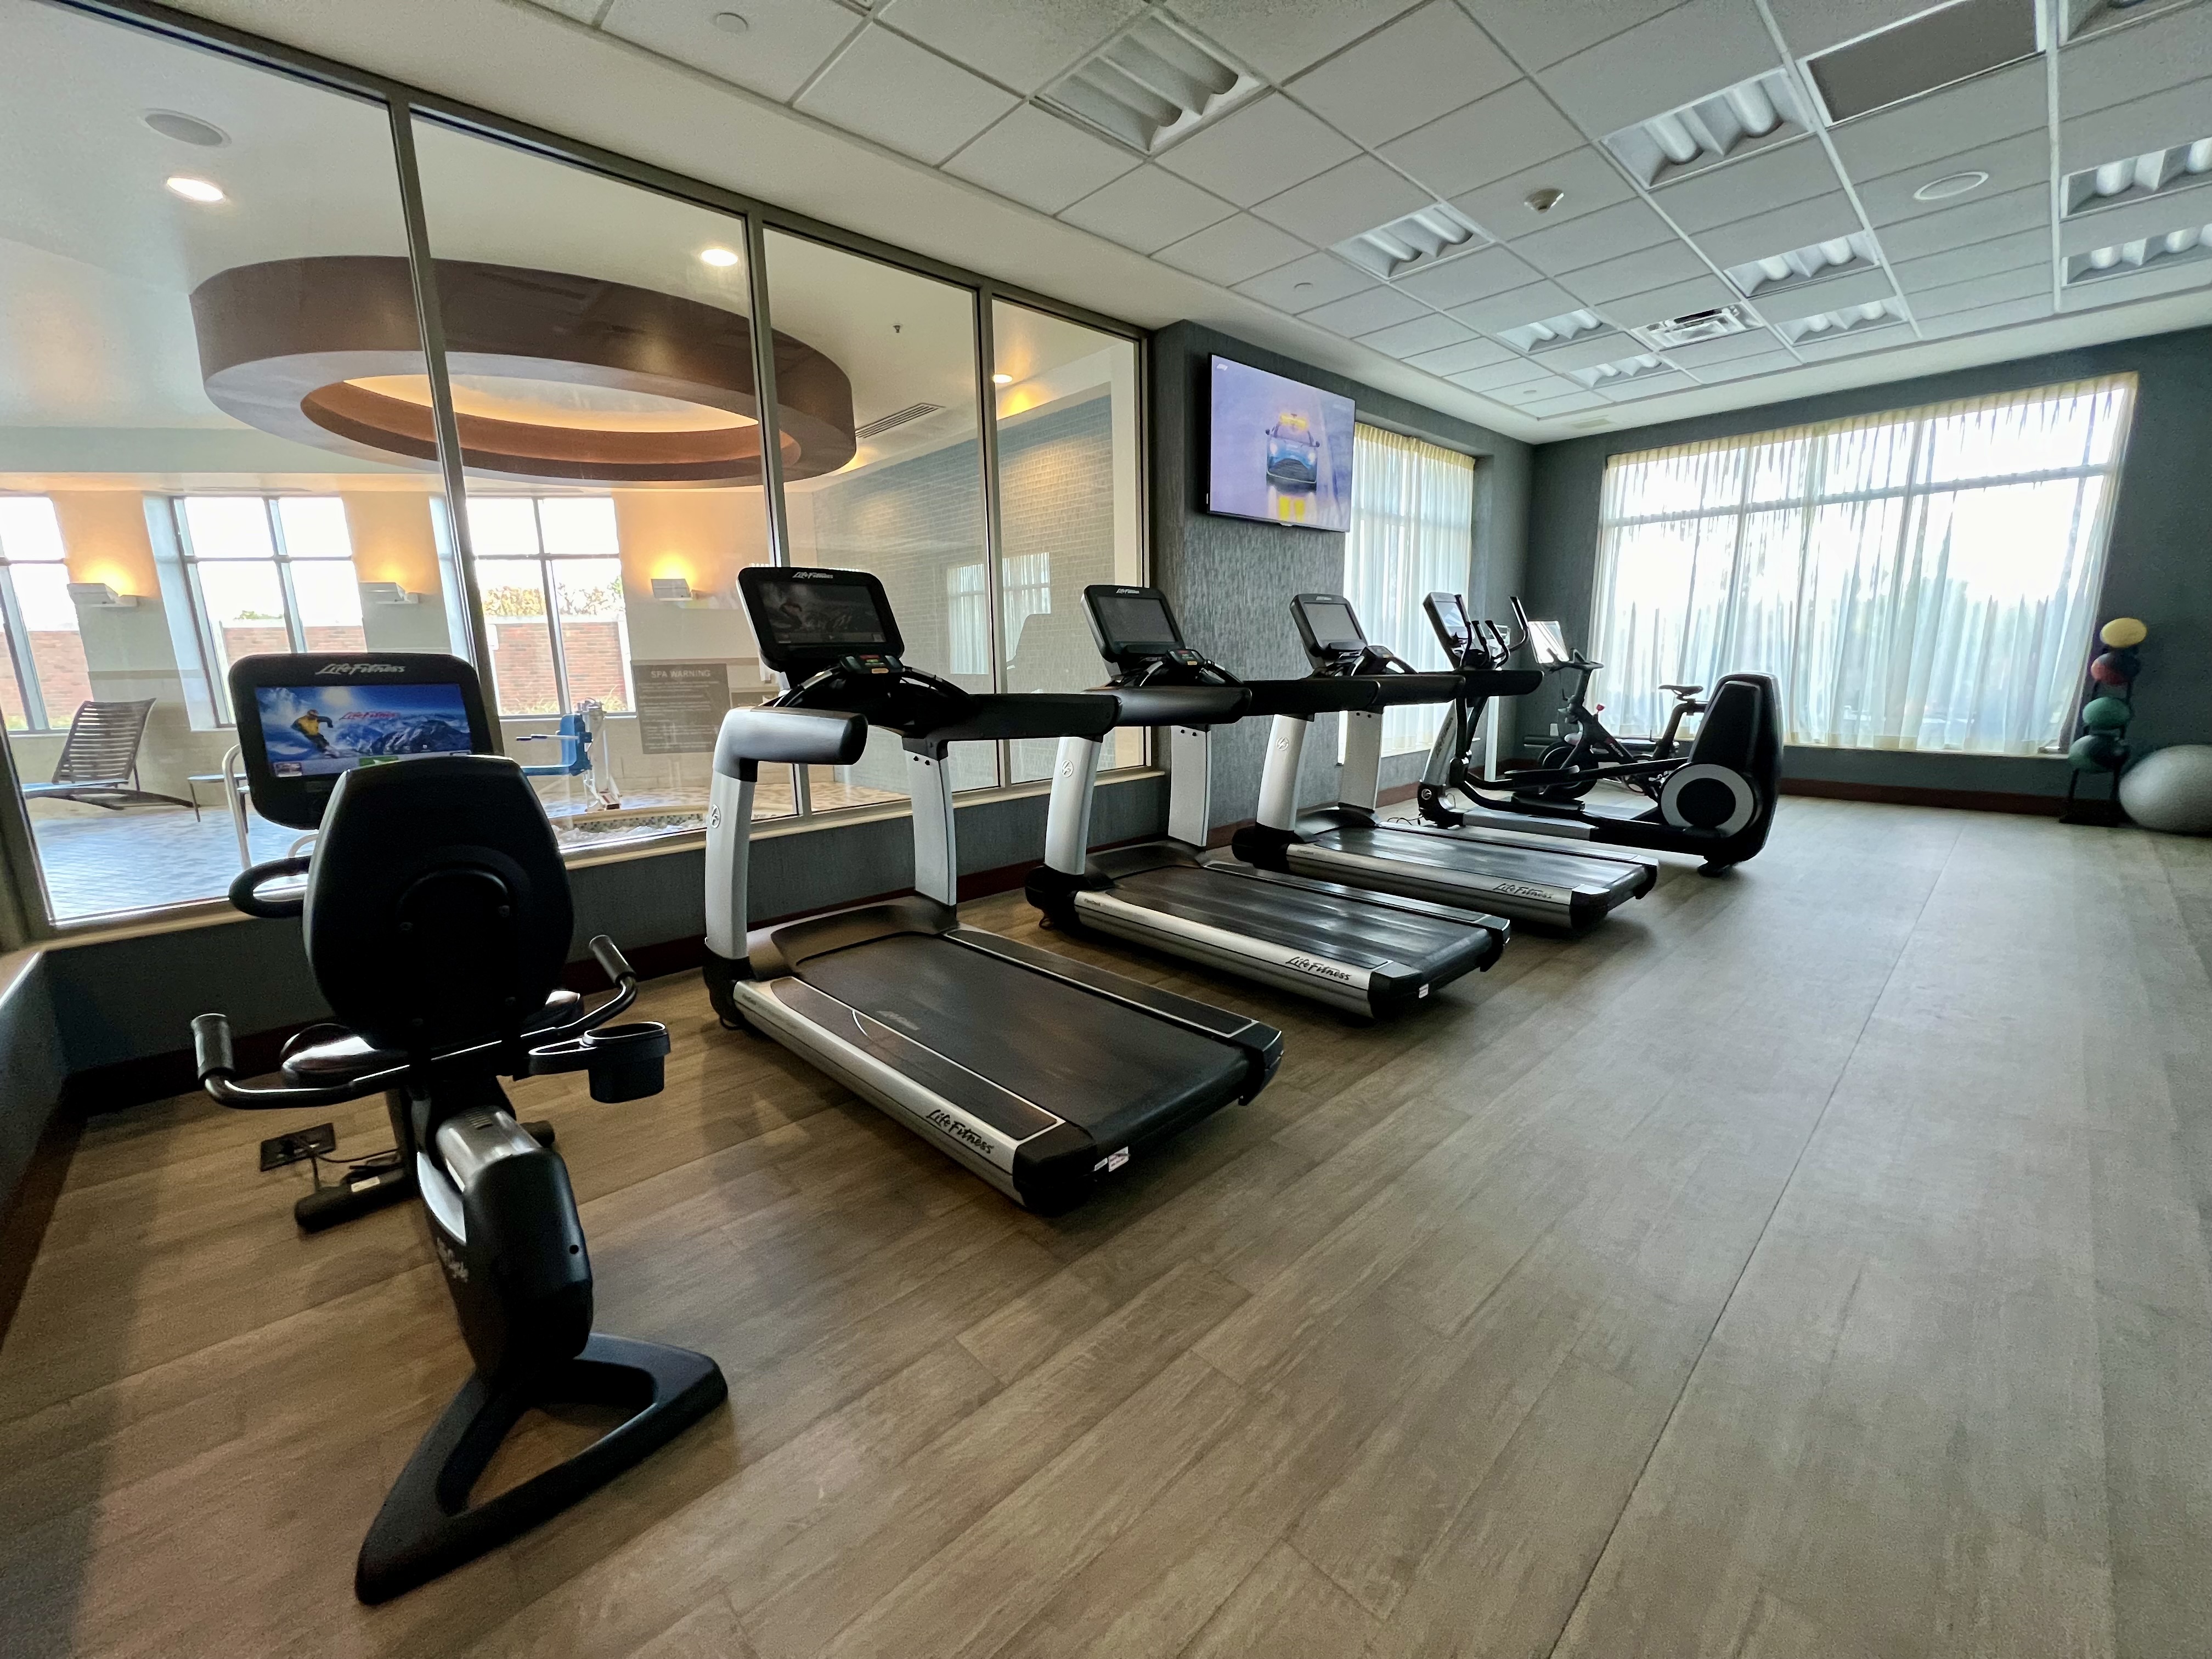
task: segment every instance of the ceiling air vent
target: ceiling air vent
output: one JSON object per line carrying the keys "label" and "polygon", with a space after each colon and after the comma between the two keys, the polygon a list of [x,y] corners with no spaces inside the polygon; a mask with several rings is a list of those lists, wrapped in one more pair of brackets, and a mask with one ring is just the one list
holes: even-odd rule
{"label": "ceiling air vent", "polygon": [[1336,244],[1334,250],[1372,274],[1389,280],[1429,268],[1452,255],[1486,245],[1491,239],[1467,217],[1448,205],[1436,204]]}
{"label": "ceiling air vent", "polygon": [[1153,155],[1234,106],[1259,88],[1261,83],[1160,12],[1148,12],[1042,94],[1042,102],[1091,126],[1141,154]]}
{"label": "ceiling air vent", "polygon": [[1499,331],[1498,337],[1523,351],[1540,351],[1547,347],[1561,344],[1585,334],[1601,330],[1607,326],[1593,311],[1580,309]]}
{"label": "ceiling air vent", "polygon": [[1900,302],[1890,300],[1851,307],[1778,324],[1777,330],[1793,344],[1860,332],[1904,320]]}
{"label": "ceiling air vent", "polygon": [[2069,287],[2130,274],[2150,267],[2163,269],[2212,257],[2212,222],[2096,249],[2065,260],[2065,280]]}
{"label": "ceiling air vent", "polygon": [[1571,377],[1587,389],[1595,389],[1668,368],[1656,354],[1645,353],[1624,359],[1570,371]]}
{"label": "ceiling air vent", "polygon": [[913,404],[855,428],[854,437],[862,440],[872,439],[898,426],[903,425],[939,411],[944,406],[925,402]]}
{"label": "ceiling air vent", "polygon": [[1739,291],[1748,296],[1875,267],[1879,262],[1873,238],[1867,233],[1856,233],[1728,268],[1725,274]]}
{"label": "ceiling air vent", "polygon": [[1831,125],[1884,108],[2032,56],[2039,50],[2035,0],[1955,0],[1949,3],[1805,60],[1805,67]]}
{"label": "ceiling air vent", "polygon": [[1748,313],[1741,307],[1729,306],[1689,313],[1633,329],[1629,331],[1653,349],[1663,351],[1689,343],[1745,332],[1752,325]]}
{"label": "ceiling air vent", "polygon": [[2064,181],[2065,211],[2069,216],[2100,208],[2136,202],[2154,196],[2212,182],[2212,137],[2188,143],[2117,161],[2069,174]]}
{"label": "ceiling air vent", "polygon": [[1804,132],[1808,126],[1799,97],[1786,72],[1778,69],[1724,89],[1682,108],[1649,118],[1607,136],[1603,143],[1645,185],[1658,185],[1697,173],[1730,157]]}

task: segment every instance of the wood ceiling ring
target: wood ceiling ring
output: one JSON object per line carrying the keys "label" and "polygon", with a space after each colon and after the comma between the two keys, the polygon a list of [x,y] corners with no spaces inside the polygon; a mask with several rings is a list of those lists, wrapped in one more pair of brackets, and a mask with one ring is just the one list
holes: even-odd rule
{"label": "wood ceiling ring", "polygon": [[[217,408],[254,428],[304,444],[386,463],[434,466],[436,451],[429,408],[353,382],[425,373],[408,261],[395,256],[330,256],[237,266],[204,280],[190,296],[205,391]],[[439,259],[434,263],[450,374],[567,383],[670,398],[759,419],[750,319],[719,307],[606,280],[519,267]],[[759,425],[654,431],[513,421],[458,413],[464,461],[471,471],[519,482],[744,485],[762,483]],[[818,477],[846,465],[856,450],[849,380],[839,366],[807,343],[780,331],[775,336],[779,429],[786,477]]]}

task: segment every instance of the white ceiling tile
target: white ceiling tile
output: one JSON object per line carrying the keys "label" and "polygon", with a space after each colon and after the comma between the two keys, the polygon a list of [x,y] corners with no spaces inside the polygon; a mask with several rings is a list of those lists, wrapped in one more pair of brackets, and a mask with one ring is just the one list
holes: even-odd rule
{"label": "white ceiling tile", "polygon": [[1542,82],[1563,110],[1594,133],[1603,134],[1710,95],[1739,82],[1778,69],[1781,62],[1753,0],[1691,0],[1547,69]]}
{"label": "white ceiling tile", "polygon": [[605,5],[605,0],[531,0],[531,3],[586,24],[595,24]]}
{"label": "white ceiling tile", "polygon": [[1854,179],[1881,177],[2001,138],[2043,128],[2047,121],[2045,70],[2039,58],[1982,76],[1955,87],[1844,123],[1832,130],[1832,137],[1844,169]]}
{"label": "white ceiling tile", "polygon": [[2180,8],[2120,27],[2100,31],[2062,50],[2059,61],[2059,112],[2062,121],[2091,111],[2131,101],[2185,82],[2212,77],[2212,8],[2199,5]]}
{"label": "white ceiling tile", "polygon": [[1066,221],[1147,254],[1227,216],[1235,210],[1228,204],[1149,164],[1123,175],[1061,213]]}
{"label": "white ceiling tile", "polygon": [[1434,314],[1418,318],[1358,337],[1358,343],[1398,358],[1408,358],[1456,344],[1465,343],[1474,337],[1471,330],[1447,317]]}
{"label": "white ceiling tile", "polygon": [[1366,230],[1383,225],[1430,203],[1429,198],[1371,157],[1360,155],[1261,204],[1255,209],[1261,216],[1317,246],[1327,246]]}
{"label": "white ceiling tile", "polygon": [[1785,356],[1775,335],[1761,328],[1672,349],[1667,355],[1669,360],[1701,374],[1714,366],[1743,357],[1768,355]]}
{"label": "white ceiling tile", "polygon": [[[1609,159],[1594,147],[1583,147],[1451,199],[1451,204],[1501,241],[1542,231],[1607,206],[1633,199],[1632,189]],[[1540,216],[1526,205],[1528,195],[1541,187],[1565,192],[1555,205]]]}
{"label": "white ceiling tile", "polygon": [[2036,228],[1914,259],[1894,262],[1891,270],[1908,296],[1923,289],[1943,286],[1976,276],[1995,274],[2038,264],[2047,266],[2051,258],[2051,243],[2047,230]]}
{"label": "white ceiling tile", "polygon": [[1012,108],[1017,100],[1011,94],[884,28],[870,28],[851,44],[805,93],[793,106],[928,163],[941,162]]}
{"label": "white ceiling tile", "polygon": [[1863,228],[1849,198],[1839,191],[1759,213],[1700,232],[1693,240],[1714,264],[1725,268],[1856,234]]}
{"label": "white ceiling tile", "polygon": [[1398,323],[1431,313],[1418,301],[1389,288],[1377,287],[1301,313],[1302,319],[1350,337],[1366,334]]}
{"label": "white ceiling tile", "polygon": [[1802,359],[1810,362],[1859,356],[1869,351],[1887,349],[1915,343],[1913,331],[1901,323],[1891,323],[1830,335],[1803,339],[1796,343],[1796,349]]}
{"label": "white ceiling tile", "polygon": [[1643,354],[1647,349],[1632,337],[1614,329],[1605,329],[1595,332],[1579,335],[1563,343],[1531,354],[1532,359],[1558,374],[1620,361]]}
{"label": "white ceiling tile", "polygon": [[[1492,388],[1484,394],[1498,401],[1521,407],[1534,403],[1552,400],[1583,390],[1577,382],[1559,376],[1547,375],[1540,380]],[[1465,377],[1454,377],[1463,385]]]}
{"label": "white ceiling tile", "polygon": [[2191,189],[2166,192],[2142,201],[2111,207],[2069,218],[2061,222],[2061,252],[2069,255],[2084,253],[2144,238],[2212,223],[2212,178]]}
{"label": "white ceiling tile", "polygon": [[1608,400],[1593,392],[1577,392],[1562,397],[1547,398],[1526,405],[1526,412],[1548,419],[1557,416],[1584,411],[1591,409],[1610,407]]}
{"label": "white ceiling tile", "polygon": [[2198,260],[2172,264],[2162,269],[2156,265],[2127,276],[2102,278],[2094,283],[2069,285],[2064,292],[2064,309],[2069,312],[2095,308],[2116,303],[2124,303],[2204,287],[2212,281],[2212,261]]}
{"label": "white ceiling tile", "polygon": [[1518,72],[1485,33],[1450,0],[1431,2],[1303,76],[1288,90],[1340,131],[1371,148],[1378,145],[1517,79]]}
{"label": "white ceiling tile", "polygon": [[1680,0],[1462,0],[1476,19],[1524,65],[1534,70],[1564,59],[1672,8]]}
{"label": "white ceiling tile", "polygon": [[1143,8],[1142,0],[1054,0],[1050,5],[1036,5],[1030,0],[890,0],[877,6],[876,15],[890,26],[1025,94],[1035,91],[1096,48]]}
{"label": "white ceiling tile", "polygon": [[[1856,188],[1871,223],[1878,228],[1928,215],[1965,210],[1984,200],[2034,188],[2048,194],[2050,167],[2048,131],[2041,128],[1953,155],[1931,159],[1881,179],[1856,180]],[[1970,171],[1988,173],[1988,181],[1966,193],[1931,201],[1918,200],[1914,193],[1929,184]]]}
{"label": "white ceiling tile", "polygon": [[1642,326],[1697,311],[1715,308],[1741,301],[1729,284],[1715,276],[1690,278],[1654,290],[1642,291],[1593,306],[1601,316],[1622,328]]}
{"label": "white ceiling tile", "polygon": [[2062,169],[2069,172],[2212,136],[2212,81],[2194,81],[2060,122]]}
{"label": "white ceiling tile", "polygon": [[947,172],[1045,212],[1055,213],[1139,165],[1135,155],[1032,105],[1023,104],[976,138],[944,165]]}
{"label": "white ceiling tile", "polygon": [[1669,392],[1687,389],[1695,383],[1685,374],[1663,370],[1647,372],[1626,380],[1606,383],[1596,388],[1598,394],[1612,405],[1638,402]]}
{"label": "white ceiling tile", "polygon": [[1557,276],[1677,240],[1674,232],[1657,213],[1640,201],[1631,200],[1517,239],[1513,251],[1546,275]]}
{"label": "white ceiling tile", "polygon": [[1304,243],[1249,215],[1240,213],[1157,252],[1153,258],[1225,287],[1278,268],[1307,252]]}
{"label": "white ceiling tile", "polygon": [[1920,216],[1881,228],[1877,238],[1887,257],[1893,262],[1911,260],[2022,230],[2048,226],[2051,209],[2048,182],[2002,195],[1983,196],[1978,192],[1947,211]]}
{"label": "white ceiling tile", "polygon": [[1578,389],[1573,382],[1563,380],[1540,365],[1523,359],[1516,359],[1446,375],[1453,383],[1472,391],[1491,392],[1507,386],[1531,384],[1544,385],[1552,395],[1563,395],[1565,392]]}
{"label": "white ceiling tile", "polygon": [[1547,282],[1481,299],[1452,309],[1450,314],[1470,326],[1491,334],[1578,309],[1583,302],[1557,284]]}
{"label": "white ceiling tile", "polygon": [[1514,359],[1515,354],[1506,347],[1484,338],[1474,337],[1455,345],[1416,355],[1407,359],[1410,366],[1442,376],[1470,371]]}
{"label": "white ceiling tile", "polygon": [[1768,323],[1778,323],[1893,298],[1896,290],[1887,272],[1880,266],[1817,282],[1789,285],[1778,289],[1764,287],[1752,301],[1756,313]]}
{"label": "white ceiling tile", "polygon": [[1236,286],[1240,292],[1283,311],[1297,313],[1378,285],[1370,276],[1332,254],[1316,252]]}
{"label": "white ceiling tile", "polygon": [[1667,283],[1711,276],[1708,265],[1692,249],[1678,242],[1576,271],[1562,280],[1561,285],[1571,290],[1581,302],[1598,304]]}
{"label": "white ceiling tile", "polygon": [[1917,292],[1909,302],[1912,315],[1924,323],[1930,319],[2003,301],[2048,295],[2051,286],[2051,273],[2046,267],[2033,266],[1993,276],[1979,276],[1961,283]]}
{"label": "white ceiling tile", "polygon": [[1249,207],[1320,173],[1358,153],[1355,146],[1319,119],[1279,94],[1269,94],[1248,103],[1173,147],[1158,157],[1160,166],[1237,204]]}
{"label": "white ceiling tile", "polygon": [[1583,139],[1530,82],[1520,81],[1412,131],[1380,149],[1385,158],[1425,184],[1441,198],[1459,195],[1583,146]]}
{"label": "white ceiling tile", "polygon": [[1410,9],[1415,0],[1172,0],[1172,11],[1270,78],[1280,83]]}
{"label": "white ceiling tile", "polygon": [[835,0],[753,0],[744,11],[750,27],[742,34],[732,34],[710,24],[715,8],[708,5],[673,6],[665,0],[617,0],[601,26],[605,31],[712,76],[781,101],[788,100],[863,22]]}
{"label": "white ceiling tile", "polygon": [[2031,297],[1955,313],[1920,322],[1920,331],[1924,338],[1937,338],[2012,326],[2050,316],[2053,311],[2048,297]]}
{"label": "white ceiling tile", "polygon": [[[1766,349],[1736,358],[1713,363],[1694,369],[1698,379],[1708,382],[1734,380],[1791,368],[1797,367],[1797,359],[1786,350]],[[1768,343],[1771,346],[1772,336],[1763,336]]]}
{"label": "white ceiling tile", "polygon": [[1692,234],[1766,210],[1779,207],[1840,190],[1836,172],[1819,143],[1808,137],[1754,152],[1745,158],[1690,174],[1678,182],[1662,185],[1654,194],[1658,205],[1685,231]]}
{"label": "white ceiling tile", "polygon": [[1769,8],[1794,52],[1801,56],[1810,56],[1911,18],[1931,9],[1928,0],[1769,0]]}
{"label": "white ceiling tile", "polygon": [[1447,308],[1539,282],[1542,275],[1504,248],[1492,247],[1454,258],[1429,270],[1418,272],[1398,283],[1401,288],[1431,305]]}

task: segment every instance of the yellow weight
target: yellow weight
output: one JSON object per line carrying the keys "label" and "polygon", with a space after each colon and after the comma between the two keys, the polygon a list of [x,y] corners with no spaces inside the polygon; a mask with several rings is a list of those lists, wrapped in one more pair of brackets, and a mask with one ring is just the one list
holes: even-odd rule
{"label": "yellow weight", "polygon": [[2106,646],[2117,649],[2124,649],[2138,645],[2147,637],[2148,629],[2142,622],[2132,617],[2119,617],[2108,622],[2100,631],[2100,638]]}

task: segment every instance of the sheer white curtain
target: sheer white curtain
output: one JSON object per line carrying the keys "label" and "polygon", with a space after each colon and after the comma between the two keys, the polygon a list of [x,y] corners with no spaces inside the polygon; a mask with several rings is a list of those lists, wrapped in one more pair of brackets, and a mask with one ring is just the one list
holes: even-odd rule
{"label": "sheer white curtain", "polygon": [[2115,489],[2136,385],[2131,374],[1613,458],[1606,469],[1589,654],[1606,664],[1595,690],[1617,732],[1651,733],[1664,721],[1663,682],[1711,684],[1724,672],[1771,672],[1782,690],[1788,744],[2029,756],[2062,747],[2089,649]]}
{"label": "sheer white curtain", "polygon": [[[1346,592],[1371,641],[1392,649],[1419,668],[1442,669],[1448,666],[1421,609],[1422,598],[1431,591],[1466,592],[1472,574],[1474,459],[1462,453],[1363,423],[1356,425],[1352,515],[1346,556]],[[1393,754],[1427,749],[1442,712],[1431,708],[1406,708],[1385,713],[1383,753]]]}

